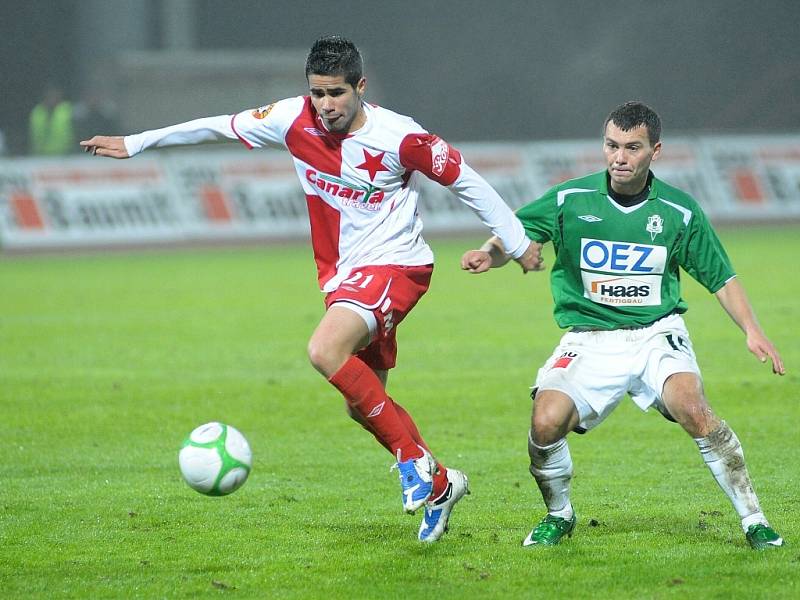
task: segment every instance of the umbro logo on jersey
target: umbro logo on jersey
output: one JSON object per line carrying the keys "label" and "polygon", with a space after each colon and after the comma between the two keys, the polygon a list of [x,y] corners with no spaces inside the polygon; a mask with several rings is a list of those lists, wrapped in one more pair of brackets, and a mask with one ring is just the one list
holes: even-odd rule
{"label": "umbro logo on jersey", "polygon": [[324,137],[326,134],[322,131],[316,128],[312,127],[306,127],[305,126],[304,131],[312,135],[320,137]]}
{"label": "umbro logo on jersey", "polygon": [[599,222],[603,220],[603,219],[590,214],[586,214],[588,215],[580,215],[578,218],[587,222]]}

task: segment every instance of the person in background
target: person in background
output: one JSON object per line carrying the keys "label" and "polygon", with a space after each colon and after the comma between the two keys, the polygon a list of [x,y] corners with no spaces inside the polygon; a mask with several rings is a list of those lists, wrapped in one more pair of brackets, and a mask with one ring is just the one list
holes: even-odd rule
{"label": "person in background", "polygon": [[29,117],[29,150],[31,154],[41,156],[56,156],[65,155],[74,151],[75,145],[75,139],[73,127],[73,104],[65,99],[63,91],[60,86],[52,84],[47,87],[42,100],[32,110]]}

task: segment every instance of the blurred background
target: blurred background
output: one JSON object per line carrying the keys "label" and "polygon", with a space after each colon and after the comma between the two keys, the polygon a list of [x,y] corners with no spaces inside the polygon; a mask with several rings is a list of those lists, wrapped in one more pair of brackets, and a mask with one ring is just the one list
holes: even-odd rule
{"label": "blurred background", "polygon": [[[320,36],[337,32],[354,40],[365,58],[369,101],[414,117],[423,127],[453,142],[514,208],[530,201],[555,183],[604,168],[599,142],[605,115],[624,101],[636,99],[654,106],[664,121],[664,151],[654,170],[658,176],[694,195],[714,222],[800,222],[800,52],[797,30],[800,4],[797,0],[686,0],[597,3],[562,0],[531,2],[470,0],[385,2],[300,0],[288,2],[236,0],[5,0],[0,6],[3,83],[0,99],[0,243],[1,251],[300,238],[308,236],[306,201],[289,160],[282,151],[244,152],[239,144],[149,152],[125,164],[81,156],[77,141],[97,134],[130,134],[208,115],[235,113],[308,91],[303,68],[309,47]],[[471,213],[444,189],[426,182],[420,205],[427,232],[465,230],[479,225]]]}
{"label": "blurred background", "polygon": [[352,38],[365,56],[371,101],[415,117],[423,126],[453,141],[565,139],[593,137],[610,108],[628,99],[641,99],[660,111],[667,132],[800,132],[800,46],[797,32],[800,4],[794,0],[685,0],[602,3],[562,0],[485,2],[480,0],[386,2],[299,0],[282,2],[239,0],[5,0],[2,4],[3,93],[0,97],[0,124],[8,156],[34,152],[28,129],[32,111],[39,102],[71,102],[77,139],[93,131],[122,134],[209,114],[230,113],[304,91],[303,63],[308,48],[319,35],[337,32]]}

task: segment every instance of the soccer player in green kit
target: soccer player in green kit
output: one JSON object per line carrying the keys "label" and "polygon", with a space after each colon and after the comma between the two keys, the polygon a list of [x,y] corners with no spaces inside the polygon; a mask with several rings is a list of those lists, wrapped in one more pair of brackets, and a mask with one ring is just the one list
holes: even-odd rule
{"label": "soccer player in green kit", "polygon": [[[748,543],[755,550],[783,546],[783,540],[765,518],[751,483],[739,440],[730,427],[713,412],[704,395],[701,376],[682,316],[688,307],[680,295],[679,266],[710,291],[745,334],[748,349],[763,362],[770,360],[774,374],[783,375],[785,371],[780,355],[760,327],[746,295],[719,240],[694,198],[654,177],[649,165],[661,155],[660,118],[650,107],[638,102],[628,102],[615,109],[605,121],[603,148],[608,169],[563,183],[517,211],[529,237],[538,243],[552,242],[557,256],[550,277],[558,326],[570,329],[537,375],[528,445],[532,472],[549,512],[524,540],[523,546],[551,546],[572,533],[577,520],[569,496],[573,466],[566,439],[567,432],[585,433],[603,421],[628,393],[642,410],[653,406],[667,418],[678,422],[698,445],[701,456],[738,513]],[[462,268],[477,274],[508,263],[508,258],[494,237],[478,250],[467,251],[462,258]]]}

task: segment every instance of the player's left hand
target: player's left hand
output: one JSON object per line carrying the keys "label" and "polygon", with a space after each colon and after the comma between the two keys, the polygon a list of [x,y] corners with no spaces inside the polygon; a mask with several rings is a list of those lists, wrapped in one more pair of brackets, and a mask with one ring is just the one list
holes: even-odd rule
{"label": "player's left hand", "polygon": [[747,335],[747,344],[748,348],[762,363],[766,363],[768,359],[772,361],[772,370],[774,374],[785,375],[785,368],[779,353],[773,344],[760,331]]}

